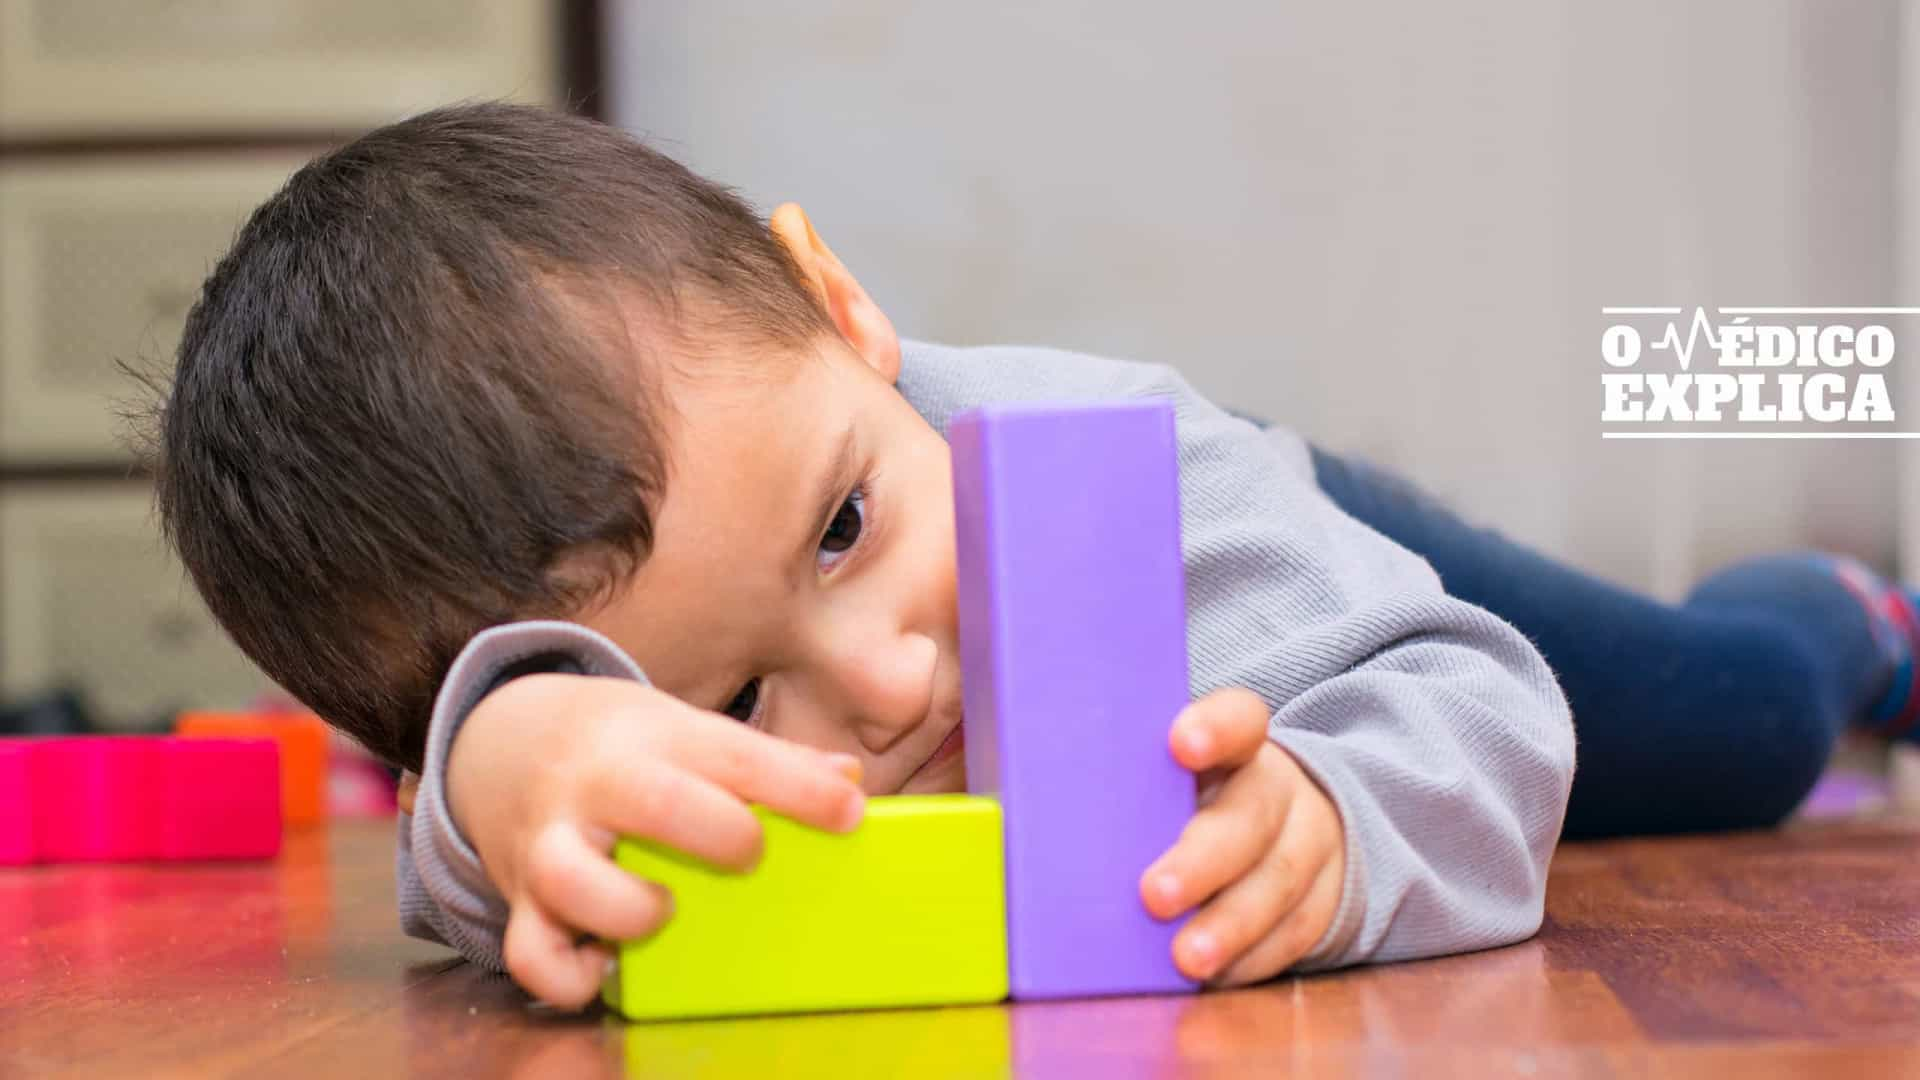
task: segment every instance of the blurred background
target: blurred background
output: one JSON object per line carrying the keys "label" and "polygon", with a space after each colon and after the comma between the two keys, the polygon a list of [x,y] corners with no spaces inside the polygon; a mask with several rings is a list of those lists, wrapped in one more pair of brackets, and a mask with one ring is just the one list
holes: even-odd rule
{"label": "blurred background", "polygon": [[[120,440],[114,407],[132,392],[115,363],[167,358],[201,280],[243,215],[307,157],[375,124],[461,97],[509,97],[576,109],[626,126],[761,205],[796,199],[907,335],[961,343],[1029,341],[1176,365],[1215,399],[1406,472],[1474,517],[1591,570],[1672,597],[1712,565],[1744,554],[1807,544],[1849,551],[1887,570],[1920,567],[1920,473],[1902,442],[1602,442],[1597,344],[1608,305],[1876,305],[1919,304],[1920,9],[1892,0],[1423,4],[940,3],[900,0],[795,3],[608,0],[0,0],[0,695],[17,730],[78,708],[107,728],[150,728],[182,708],[232,708],[271,690],[211,624],[154,534],[147,487]],[[1920,430],[1920,395],[1894,386]]]}

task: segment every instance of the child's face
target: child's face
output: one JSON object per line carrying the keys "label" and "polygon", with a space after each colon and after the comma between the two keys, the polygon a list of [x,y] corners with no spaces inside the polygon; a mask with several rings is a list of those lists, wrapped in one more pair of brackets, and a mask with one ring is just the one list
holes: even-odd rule
{"label": "child's face", "polygon": [[862,759],[866,788],[873,793],[963,791],[950,459],[947,444],[892,386],[896,372],[836,339],[819,343],[816,357],[768,362],[793,375],[758,382],[740,378],[669,379],[671,460],[651,554],[640,570],[607,604],[581,618],[624,648],[661,689],[696,705],[733,715],[777,736]]}

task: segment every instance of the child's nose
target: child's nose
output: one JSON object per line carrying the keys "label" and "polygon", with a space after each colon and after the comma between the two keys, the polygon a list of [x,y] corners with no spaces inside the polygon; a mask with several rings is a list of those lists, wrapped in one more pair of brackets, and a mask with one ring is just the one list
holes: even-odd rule
{"label": "child's nose", "polygon": [[883,639],[843,638],[833,655],[834,679],[844,698],[845,713],[855,725],[862,745],[872,754],[882,754],[923,722],[931,705],[938,649],[932,638],[916,633],[899,633]]}

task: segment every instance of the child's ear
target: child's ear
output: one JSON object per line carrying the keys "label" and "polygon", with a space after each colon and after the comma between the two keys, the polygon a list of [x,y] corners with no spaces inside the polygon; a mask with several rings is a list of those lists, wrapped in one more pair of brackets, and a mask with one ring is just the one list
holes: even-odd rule
{"label": "child's ear", "polygon": [[815,231],[803,210],[795,203],[785,203],[775,210],[769,223],[773,233],[793,257],[810,289],[825,308],[841,335],[868,364],[891,384],[897,380],[901,363],[899,339],[889,319]]}

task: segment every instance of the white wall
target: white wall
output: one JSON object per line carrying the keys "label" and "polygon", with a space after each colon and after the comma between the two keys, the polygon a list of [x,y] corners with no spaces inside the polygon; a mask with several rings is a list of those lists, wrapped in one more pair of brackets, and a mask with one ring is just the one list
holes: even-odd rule
{"label": "white wall", "polygon": [[958,4],[885,0],[790,4],[617,0],[609,5],[614,117],[763,205],[796,198],[908,334],[958,341],[1036,341],[1177,364],[1217,399],[1288,422],[1330,445],[1397,465],[1479,517],[1592,568],[1673,594],[1703,566],[1746,552],[1814,542],[1891,560],[1895,450],[1871,443],[1604,443],[1598,438],[1600,306],[1631,304],[1893,304],[1894,101],[1901,5],[1861,0],[1684,3],[1521,0],[1471,5],[1080,2]]}

